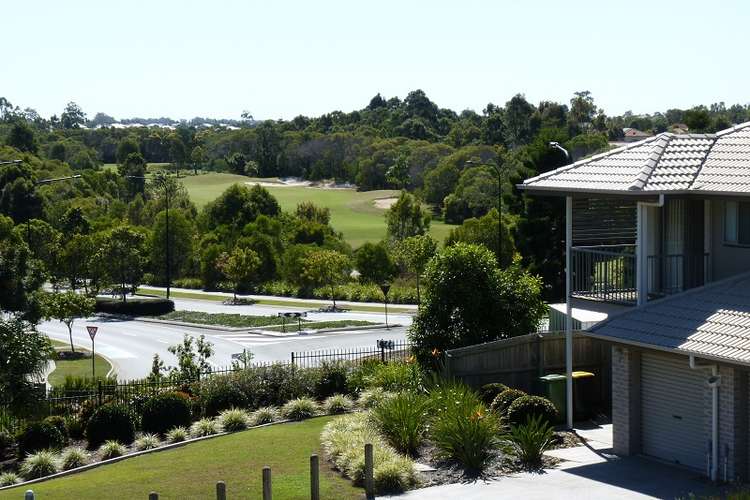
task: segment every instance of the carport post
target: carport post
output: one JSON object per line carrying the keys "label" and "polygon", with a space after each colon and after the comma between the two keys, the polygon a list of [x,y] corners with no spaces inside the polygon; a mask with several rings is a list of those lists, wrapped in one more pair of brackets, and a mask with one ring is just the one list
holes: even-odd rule
{"label": "carport post", "polygon": [[573,377],[572,379],[573,365],[572,305],[571,301],[572,295],[571,287],[572,283],[572,230],[573,218],[572,214],[573,208],[572,196],[566,196],[566,266],[565,270],[566,288],[566,312],[565,335],[566,371],[566,403],[567,427],[573,430]]}

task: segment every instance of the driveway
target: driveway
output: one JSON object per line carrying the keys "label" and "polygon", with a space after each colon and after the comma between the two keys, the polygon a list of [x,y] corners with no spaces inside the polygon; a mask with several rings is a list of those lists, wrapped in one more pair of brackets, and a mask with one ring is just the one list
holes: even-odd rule
{"label": "driveway", "polygon": [[446,485],[415,490],[394,498],[405,499],[456,500],[493,499],[555,500],[620,499],[672,499],[687,496],[691,493],[698,495],[720,494],[721,490],[714,487],[698,473],[675,467],[641,457],[618,457],[611,454],[611,426],[576,430],[587,441],[587,445],[561,450],[552,450],[546,454],[562,459],[557,468],[545,470],[539,473],[520,473],[495,480]]}

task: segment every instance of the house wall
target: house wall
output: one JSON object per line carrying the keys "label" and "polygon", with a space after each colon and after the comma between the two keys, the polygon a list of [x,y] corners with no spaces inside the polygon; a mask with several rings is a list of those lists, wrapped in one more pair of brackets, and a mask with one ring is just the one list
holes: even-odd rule
{"label": "house wall", "polygon": [[724,243],[724,202],[719,200],[711,200],[711,227],[712,231],[711,248],[712,280],[716,281],[725,278],[748,271],[750,271],[750,247],[745,247],[733,245],[728,245]]}
{"label": "house wall", "polygon": [[[718,369],[721,377],[719,389],[719,479],[748,481],[748,455],[750,454],[748,432],[750,421],[748,406],[749,385],[747,372],[738,368],[722,364]],[[616,344],[612,345],[612,403],[613,449],[617,455],[636,455],[641,453],[641,361],[642,349]],[[706,440],[711,439],[712,391],[706,384],[703,394],[703,424]],[[685,355],[685,364],[689,360]]]}

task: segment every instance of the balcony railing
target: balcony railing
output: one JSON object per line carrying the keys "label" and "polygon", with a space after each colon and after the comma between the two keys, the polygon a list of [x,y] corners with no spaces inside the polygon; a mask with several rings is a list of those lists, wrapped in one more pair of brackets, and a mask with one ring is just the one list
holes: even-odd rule
{"label": "balcony railing", "polygon": [[[637,264],[634,245],[611,245],[607,246],[581,246],[572,248],[572,293],[574,297],[624,304],[635,304],[637,300]],[[668,254],[647,256],[647,296],[649,300],[680,292],[702,285],[708,281],[709,254]]]}

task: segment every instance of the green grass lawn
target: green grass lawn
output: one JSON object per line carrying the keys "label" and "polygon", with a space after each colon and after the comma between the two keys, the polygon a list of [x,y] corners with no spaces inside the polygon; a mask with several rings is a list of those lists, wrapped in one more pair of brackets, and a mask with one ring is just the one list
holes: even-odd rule
{"label": "green grass lawn", "polygon": [[[175,311],[157,317],[158,319],[179,321],[198,324],[223,326],[241,328],[253,328],[280,325],[276,328],[268,328],[273,331],[279,331],[283,329],[284,320],[276,316],[253,316],[238,314],[216,313],[209,313],[198,311]],[[308,320],[301,319],[305,329],[317,329],[350,326],[362,326],[376,324],[372,322],[359,320],[344,320],[317,322],[312,323]],[[298,320],[286,318],[287,329],[296,328]]]}
{"label": "green grass lawn", "polygon": [[[50,374],[48,379],[50,384],[54,386],[62,385],[65,380],[66,376],[81,377],[92,377],[91,357],[74,360],[55,360],[55,370]],[[104,358],[95,354],[95,362],[96,375],[103,377],[107,375],[111,368],[111,364]],[[56,341],[52,341],[55,347],[66,347],[68,351],[71,345]],[[75,350],[84,352],[90,355],[90,350],[83,349],[77,346]]]}
{"label": "green grass lawn", "polygon": [[[336,320],[332,321],[326,321],[302,323],[303,330],[317,330],[331,328],[362,326],[374,325],[378,323],[361,320]],[[296,320],[291,320],[287,322],[286,329],[287,332],[292,331],[296,331],[298,327]],[[265,329],[271,331],[284,331],[284,326],[275,326]]]}
{"label": "green grass lawn", "polygon": [[[381,190],[358,192],[353,189],[327,189],[307,187],[297,187],[271,186],[267,188],[278,200],[283,210],[292,211],[301,201],[312,201],[318,205],[328,207],[331,212],[331,225],[338,231],[342,232],[346,240],[355,248],[368,241],[378,241],[385,236],[386,226],[384,216],[385,210],[377,208],[373,200],[398,196],[399,191],[389,190]],[[184,177],[182,181],[190,196],[197,206],[201,207],[216,198],[232,184],[251,182],[250,178],[238,175],[222,173],[210,173],[201,175]],[[452,227],[434,219],[429,233],[442,244]],[[273,182],[273,179],[264,179],[265,182]]]}
{"label": "green grass lawn", "polygon": [[320,417],[298,423],[283,424],[251,430],[188,445],[172,450],[137,457],[77,474],[25,487],[0,492],[0,500],[22,498],[25,489],[33,489],[37,500],[68,499],[80,500],[109,498],[128,499],[147,499],[150,491],[158,492],[160,499],[196,499],[215,498],[215,485],[220,479],[227,484],[227,498],[261,498],[262,468],[267,465],[272,469],[273,499],[278,500],[309,498],[309,459],[311,452],[320,454],[320,477],[321,499],[354,499],[363,497],[363,490],[353,487],[351,483],[329,468],[320,448],[320,432],[331,417]]}

